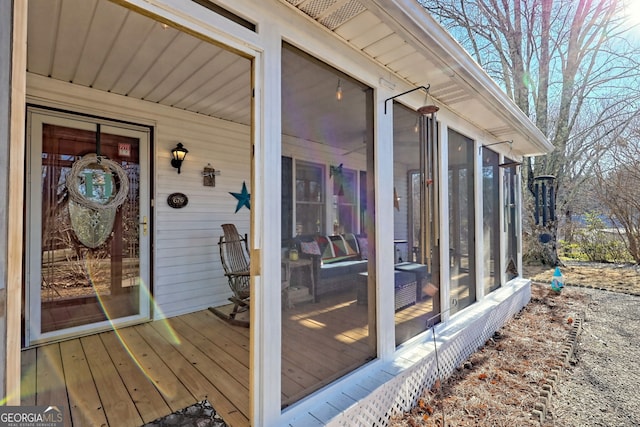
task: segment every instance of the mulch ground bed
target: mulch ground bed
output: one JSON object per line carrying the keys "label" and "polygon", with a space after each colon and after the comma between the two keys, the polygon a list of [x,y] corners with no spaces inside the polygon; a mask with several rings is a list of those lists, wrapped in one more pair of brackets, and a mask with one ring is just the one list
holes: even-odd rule
{"label": "mulch ground bed", "polygon": [[390,425],[394,427],[435,426],[540,426],[540,421],[532,416],[540,399],[540,394],[553,370],[557,369],[563,358],[564,344],[585,303],[578,293],[568,289],[558,293],[545,286],[533,285],[531,302],[502,328],[465,362],[455,370],[452,376],[424,392],[416,407],[409,412],[392,420]]}
{"label": "mulch ground bed", "polygon": [[635,265],[568,262],[560,268],[566,287],[559,293],[551,290],[550,284],[555,268],[536,266],[526,266],[524,276],[533,280],[531,302],[502,328],[447,379],[436,383],[431,390],[426,390],[412,410],[393,419],[389,426],[395,427],[436,426],[552,426],[554,421],[548,419],[541,422],[539,415],[541,397],[554,379],[561,379],[562,366],[568,365],[567,342],[572,340],[575,346],[576,327],[581,321],[590,298],[579,287],[601,289],[640,296],[640,269]]}

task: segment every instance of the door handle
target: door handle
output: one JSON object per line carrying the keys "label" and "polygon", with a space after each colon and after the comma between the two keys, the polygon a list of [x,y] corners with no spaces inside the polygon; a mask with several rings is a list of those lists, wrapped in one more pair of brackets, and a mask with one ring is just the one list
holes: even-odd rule
{"label": "door handle", "polygon": [[140,223],[143,227],[143,235],[146,236],[148,232],[148,225],[147,216],[144,216],[143,219],[144,220]]}

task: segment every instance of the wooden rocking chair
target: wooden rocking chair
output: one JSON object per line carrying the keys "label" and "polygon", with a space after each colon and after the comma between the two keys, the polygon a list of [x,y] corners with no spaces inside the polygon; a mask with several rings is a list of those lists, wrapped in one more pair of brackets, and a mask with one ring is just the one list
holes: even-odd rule
{"label": "wooden rocking chair", "polygon": [[238,313],[248,311],[249,307],[250,291],[250,261],[247,238],[247,234],[243,237],[239,234],[234,224],[223,224],[222,227],[224,235],[220,237],[219,244],[221,262],[230,287],[233,293],[229,300],[234,303],[232,311],[228,314],[216,308],[210,308],[210,310],[220,317],[228,321],[232,324],[249,327],[249,320],[240,320],[236,318]]}

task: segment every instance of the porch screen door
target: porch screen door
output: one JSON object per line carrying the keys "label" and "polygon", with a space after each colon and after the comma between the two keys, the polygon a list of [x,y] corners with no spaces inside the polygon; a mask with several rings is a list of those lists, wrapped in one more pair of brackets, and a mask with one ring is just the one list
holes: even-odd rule
{"label": "porch screen door", "polygon": [[[149,295],[148,171],[149,129],[35,110],[29,110],[29,206],[27,224],[27,324],[25,341],[27,345],[107,329],[114,326],[140,322],[150,318]],[[98,203],[98,208],[87,207],[77,201],[83,202],[85,198]],[[97,162],[86,162],[96,153],[108,160]],[[118,198],[118,205],[109,203]],[[76,186],[73,192],[68,188],[72,185]]]}

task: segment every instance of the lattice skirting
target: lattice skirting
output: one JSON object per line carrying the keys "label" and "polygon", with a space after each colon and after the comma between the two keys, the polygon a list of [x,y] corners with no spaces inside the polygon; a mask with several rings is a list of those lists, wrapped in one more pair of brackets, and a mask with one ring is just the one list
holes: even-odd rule
{"label": "lattice skirting", "polygon": [[430,347],[426,339],[423,345],[429,348],[421,359],[409,367],[398,372],[397,367],[390,366],[387,375],[395,375],[391,379],[327,424],[333,426],[387,427],[391,417],[405,412],[414,406],[425,389],[432,387],[438,377],[442,379],[446,378],[473,353],[482,346],[500,328],[529,302],[531,295],[530,281],[521,280],[514,285],[498,290],[476,306],[471,307],[463,316],[456,317],[436,332],[439,373],[436,364],[432,340]]}

